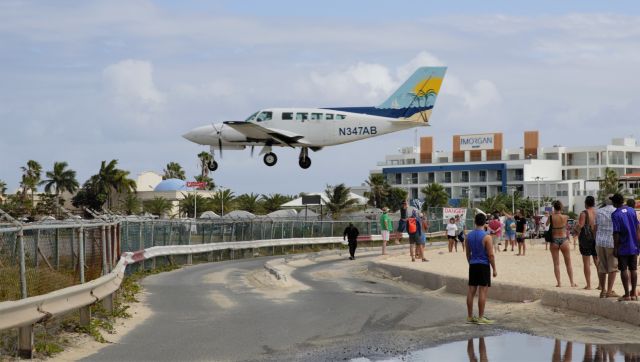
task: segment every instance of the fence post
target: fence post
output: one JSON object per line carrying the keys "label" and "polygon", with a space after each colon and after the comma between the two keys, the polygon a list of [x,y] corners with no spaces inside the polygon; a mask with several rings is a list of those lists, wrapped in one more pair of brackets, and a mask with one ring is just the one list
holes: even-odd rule
{"label": "fence post", "polygon": [[[153,219],[151,222],[151,246],[154,247],[155,245],[155,224]],[[156,259],[154,256],[152,259],[152,267],[151,265],[152,270],[155,270],[156,266]]]}
{"label": "fence post", "polygon": [[[187,245],[191,245],[192,234],[191,231],[191,222],[189,222],[188,236]],[[192,265],[192,254],[188,254],[187,257],[187,265]]]}
{"label": "fence post", "polygon": [[54,249],[55,254],[54,257],[55,269],[59,271],[59,264],[60,260],[59,255],[59,239],[60,229],[55,229]]}
{"label": "fence post", "polygon": [[26,265],[24,245],[23,231],[21,228],[18,232],[18,237],[20,257],[20,279],[21,295],[22,299],[28,298],[27,290],[26,269]]}
{"label": "fence post", "polygon": [[[85,283],[85,247],[84,242],[85,238],[84,232],[84,228],[81,226],[79,229],[79,259],[80,279],[80,283],[83,284]],[[80,313],[80,327],[88,327],[90,323],[91,315],[90,306],[86,306],[79,309]]]}
{"label": "fence post", "polygon": [[106,239],[107,263],[107,271],[111,273],[112,267],[112,262],[113,258],[112,251],[112,239],[113,241],[112,234],[113,226],[111,225],[107,225]]}
{"label": "fence post", "polygon": [[40,233],[40,229],[38,229],[35,234],[34,241],[34,265],[37,270],[38,267],[38,253],[39,243]]}
{"label": "fence post", "polygon": [[101,227],[101,237],[102,259],[102,275],[104,275],[108,274],[107,259],[108,261],[107,253],[107,249],[106,230],[106,226],[104,225],[102,226]]}

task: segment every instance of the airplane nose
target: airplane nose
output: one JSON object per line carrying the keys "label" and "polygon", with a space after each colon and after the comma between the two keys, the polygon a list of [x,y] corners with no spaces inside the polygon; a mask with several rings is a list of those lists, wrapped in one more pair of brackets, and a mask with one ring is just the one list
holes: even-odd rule
{"label": "airplane nose", "polygon": [[207,136],[210,136],[212,131],[212,126],[203,126],[195,128],[186,133],[182,135],[182,137],[192,142],[200,144],[205,144]]}

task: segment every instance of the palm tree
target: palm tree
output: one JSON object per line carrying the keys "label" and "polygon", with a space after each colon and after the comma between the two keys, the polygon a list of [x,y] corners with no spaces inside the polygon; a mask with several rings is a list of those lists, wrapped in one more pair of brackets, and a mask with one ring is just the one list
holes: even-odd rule
{"label": "palm tree", "polygon": [[252,193],[250,194],[242,194],[236,198],[236,206],[238,209],[247,211],[255,214],[259,210],[261,206],[260,199],[260,195]]}
{"label": "palm tree", "polygon": [[325,190],[325,194],[328,199],[327,204],[327,208],[331,213],[334,220],[339,219],[342,213],[351,209],[356,205],[357,201],[355,198],[350,198],[351,189],[347,187],[343,183],[333,187],[328,185]]}
{"label": "palm tree", "polygon": [[72,193],[76,191],[79,187],[79,184],[75,177],[76,173],[74,170],[66,169],[68,165],[67,162],[54,162],[54,166],[52,171],[47,171],[46,174],[47,179],[40,182],[40,184],[45,186],[45,192],[50,194],[53,187],[55,190],[55,199],[58,206],[60,203],[60,194],[66,191]]}
{"label": "palm tree", "polygon": [[183,199],[179,201],[179,212],[187,217],[194,217],[194,211],[198,213],[210,210],[215,211],[213,208],[214,204],[211,198],[205,197],[193,193],[191,194],[183,194]]}
{"label": "palm tree", "polygon": [[186,176],[185,172],[180,164],[176,162],[169,162],[166,167],[164,171],[163,179],[170,179],[174,178],[176,179],[185,180]]}
{"label": "palm tree", "polygon": [[201,175],[203,177],[205,177],[209,175],[209,170],[208,165],[213,158],[211,154],[208,152],[202,151],[204,152],[200,152],[197,156],[200,161]]}
{"label": "palm tree", "polygon": [[294,197],[277,193],[275,194],[271,194],[267,195],[263,194],[261,196],[263,204],[264,212],[269,213],[279,210],[282,205],[294,199]]}
{"label": "palm tree", "polygon": [[445,190],[443,186],[437,183],[433,183],[421,189],[421,191],[425,196],[425,201],[423,205],[423,209],[429,207],[443,207],[448,205],[449,196]]}
{"label": "palm tree", "polygon": [[7,185],[5,181],[1,180],[0,181],[0,202],[4,202],[5,197],[7,189]]}
{"label": "palm tree", "polygon": [[378,208],[383,208],[383,200],[387,193],[385,186],[387,182],[383,174],[372,174],[366,182],[366,184],[370,187],[370,191],[367,193],[370,199],[370,202],[373,201],[373,205]]}
{"label": "palm tree", "polygon": [[[480,209],[488,213],[492,213],[495,211],[501,211],[510,210],[512,201],[510,196],[506,194],[497,194],[496,196],[488,197],[484,200],[480,202],[478,206]],[[518,205],[522,205],[522,201],[518,199]]]}
{"label": "palm tree", "polygon": [[235,209],[235,196],[232,190],[228,189],[220,190],[211,197],[211,209],[215,212],[221,216]]}
{"label": "palm tree", "polygon": [[620,193],[622,189],[621,185],[620,185],[617,173],[613,169],[606,167],[605,172],[604,179],[599,181],[598,201],[603,202],[607,196],[607,195],[611,194]]}
{"label": "palm tree", "polygon": [[129,172],[117,168],[117,160],[115,159],[106,164],[106,161],[102,161],[100,169],[98,173],[90,178],[88,182],[97,195],[104,194],[109,208],[111,208],[113,191],[122,193],[127,192],[133,192],[136,188],[136,184],[134,180],[128,178]]}
{"label": "palm tree", "polygon": [[21,167],[23,173],[22,177],[21,186],[23,189],[23,199],[26,198],[27,191],[31,191],[31,200],[33,204],[34,200],[34,194],[40,181],[42,169],[42,166],[38,162],[33,160],[29,160],[26,167]]}
{"label": "palm tree", "polygon": [[125,198],[120,201],[120,208],[125,214],[130,215],[139,213],[141,209],[141,202],[138,198],[136,194],[132,192],[128,192],[125,197]]}
{"label": "palm tree", "polygon": [[208,190],[212,190],[215,188],[215,184],[212,179],[208,176],[206,176],[198,175],[194,177],[197,182],[205,182],[206,184],[205,189]]}
{"label": "palm tree", "polygon": [[162,197],[155,197],[151,200],[143,202],[144,211],[148,212],[155,215],[162,217],[164,215],[172,209],[172,203],[168,200]]}
{"label": "palm tree", "polygon": [[383,203],[393,212],[398,211],[401,207],[403,201],[407,200],[408,195],[408,191],[402,188],[392,187],[388,187],[386,191],[388,195],[384,199]]}

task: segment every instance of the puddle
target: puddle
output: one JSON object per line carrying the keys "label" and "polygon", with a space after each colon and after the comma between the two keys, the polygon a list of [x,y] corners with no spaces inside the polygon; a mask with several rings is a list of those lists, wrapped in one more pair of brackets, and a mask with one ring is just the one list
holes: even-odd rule
{"label": "puddle", "polygon": [[628,345],[600,345],[569,342],[517,333],[507,333],[502,335],[476,338],[446,344],[430,348],[413,351],[401,356],[382,358],[359,358],[350,360],[354,362],[385,361],[456,361],[485,362],[483,361],[502,362],[550,361],[555,362],[586,361],[640,361],[640,344]]}

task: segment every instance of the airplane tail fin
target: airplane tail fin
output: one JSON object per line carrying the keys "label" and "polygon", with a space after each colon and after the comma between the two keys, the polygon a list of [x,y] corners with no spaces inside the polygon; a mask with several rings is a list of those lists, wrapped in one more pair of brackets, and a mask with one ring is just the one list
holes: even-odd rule
{"label": "airplane tail fin", "polygon": [[375,108],[392,110],[393,118],[398,118],[399,120],[412,121],[423,123],[428,123],[447,68],[445,67],[420,67],[403,83],[401,87],[384,102]]}

